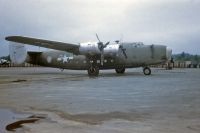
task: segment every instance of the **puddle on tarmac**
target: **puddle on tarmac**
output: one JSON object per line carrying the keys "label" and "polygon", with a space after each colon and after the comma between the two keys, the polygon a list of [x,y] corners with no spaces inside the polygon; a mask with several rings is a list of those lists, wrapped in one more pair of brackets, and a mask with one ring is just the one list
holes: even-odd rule
{"label": "puddle on tarmac", "polygon": [[24,114],[16,113],[8,109],[0,109],[0,133],[6,133],[6,130],[10,131],[14,131],[16,129],[21,127],[21,124],[28,123],[34,123],[34,122],[39,120],[42,119],[46,118],[42,116],[38,116],[26,113],[27,114]]}
{"label": "puddle on tarmac", "polygon": [[18,79],[13,81],[11,82],[26,82],[27,80],[22,79]]}

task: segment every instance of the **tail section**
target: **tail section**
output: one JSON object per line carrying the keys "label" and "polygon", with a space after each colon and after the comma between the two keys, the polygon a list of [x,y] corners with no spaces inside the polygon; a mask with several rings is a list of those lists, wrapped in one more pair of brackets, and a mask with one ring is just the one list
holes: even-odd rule
{"label": "tail section", "polygon": [[15,64],[20,64],[24,63],[27,57],[27,52],[24,44],[12,42],[10,42],[9,47],[9,51],[11,62]]}

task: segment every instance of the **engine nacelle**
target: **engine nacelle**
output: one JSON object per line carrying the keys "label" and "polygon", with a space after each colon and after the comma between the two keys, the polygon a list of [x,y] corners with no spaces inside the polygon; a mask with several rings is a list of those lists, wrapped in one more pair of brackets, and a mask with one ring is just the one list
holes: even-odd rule
{"label": "engine nacelle", "polygon": [[[96,42],[89,42],[85,43],[81,43],[79,49],[80,54],[85,55],[92,55],[90,56],[95,55],[101,54],[101,51],[99,50],[98,43]],[[105,48],[104,49],[104,56],[111,57],[116,56],[118,54],[119,50],[119,44],[110,44]]]}
{"label": "engine nacelle", "polygon": [[110,56],[108,57],[112,56],[110,57],[116,56],[119,52],[119,44],[112,44],[108,45],[105,49],[104,47],[104,55],[106,56]]}
{"label": "engine nacelle", "polygon": [[85,55],[89,55],[87,54],[92,55],[100,54],[101,53],[98,47],[98,44],[95,42],[89,42],[85,43],[81,43],[79,49],[80,54]]}

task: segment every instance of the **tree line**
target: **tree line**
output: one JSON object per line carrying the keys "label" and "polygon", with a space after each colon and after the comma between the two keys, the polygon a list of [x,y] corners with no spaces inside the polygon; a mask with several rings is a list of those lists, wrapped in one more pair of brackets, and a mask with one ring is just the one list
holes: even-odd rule
{"label": "tree line", "polygon": [[200,55],[195,55],[183,52],[179,54],[175,54],[172,56],[175,61],[187,61],[200,62]]}

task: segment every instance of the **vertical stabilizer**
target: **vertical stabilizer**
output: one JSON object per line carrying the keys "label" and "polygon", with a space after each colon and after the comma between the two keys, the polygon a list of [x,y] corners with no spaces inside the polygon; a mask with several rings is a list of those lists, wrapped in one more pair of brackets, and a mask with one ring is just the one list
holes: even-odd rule
{"label": "vertical stabilizer", "polygon": [[27,56],[27,52],[24,44],[13,42],[8,42],[10,43],[9,46],[9,51],[11,62],[15,64],[21,64],[25,62]]}

